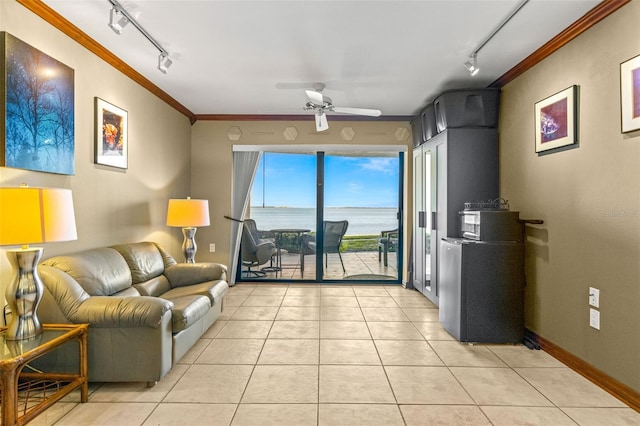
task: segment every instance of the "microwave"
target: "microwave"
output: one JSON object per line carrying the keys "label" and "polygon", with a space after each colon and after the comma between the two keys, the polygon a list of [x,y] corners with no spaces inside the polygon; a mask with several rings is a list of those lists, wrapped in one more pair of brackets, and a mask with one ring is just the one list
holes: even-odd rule
{"label": "microwave", "polygon": [[504,210],[465,210],[460,212],[460,233],[463,238],[479,241],[514,241],[521,242],[523,239],[523,224],[519,219],[519,212]]}

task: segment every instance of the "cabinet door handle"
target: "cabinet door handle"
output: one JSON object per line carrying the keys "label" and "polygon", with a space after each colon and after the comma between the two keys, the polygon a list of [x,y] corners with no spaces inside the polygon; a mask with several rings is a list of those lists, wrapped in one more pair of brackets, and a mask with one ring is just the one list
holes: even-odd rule
{"label": "cabinet door handle", "polygon": [[418,227],[421,228],[425,228],[425,212],[423,211],[419,211],[418,214]]}

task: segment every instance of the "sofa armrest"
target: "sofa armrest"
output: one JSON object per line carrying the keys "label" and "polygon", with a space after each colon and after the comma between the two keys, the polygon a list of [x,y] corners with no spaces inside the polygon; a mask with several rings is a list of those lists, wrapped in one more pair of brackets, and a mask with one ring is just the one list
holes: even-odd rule
{"label": "sofa armrest", "polygon": [[71,320],[76,323],[89,323],[91,327],[106,328],[121,327],[125,328],[136,327],[148,327],[155,328],[159,326],[164,315],[172,310],[173,306],[172,302],[162,298],[142,296],[136,297],[94,296],[85,300],[80,306]]}
{"label": "sofa armrest", "polygon": [[227,266],[217,263],[178,263],[165,269],[164,274],[167,278],[172,288],[195,284],[208,281],[221,280],[227,281]]}

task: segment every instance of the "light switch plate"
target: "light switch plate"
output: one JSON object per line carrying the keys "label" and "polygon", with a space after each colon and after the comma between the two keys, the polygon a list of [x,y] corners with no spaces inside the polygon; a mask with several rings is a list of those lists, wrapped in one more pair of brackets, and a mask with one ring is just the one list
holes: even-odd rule
{"label": "light switch plate", "polygon": [[215,252],[215,243],[210,243],[209,248],[209,252],[213,252],[211,253]]}
{"label": "light switch plate", "polygon": [[590,320],[589,322],[590,326],[598,330],[600,330],[600,312],[596,310],[597,309],[590,308]]}
{"label": "light switch plate", "polygon": [[589,305],[594,307],[599,308],[599,293],[600,293],[599,289],[591,287],[589,287]]}

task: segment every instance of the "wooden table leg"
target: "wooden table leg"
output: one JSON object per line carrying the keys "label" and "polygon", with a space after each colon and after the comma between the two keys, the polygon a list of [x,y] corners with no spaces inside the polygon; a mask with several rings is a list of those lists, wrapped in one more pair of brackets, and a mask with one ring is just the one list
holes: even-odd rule
{"label": "wooden table leg", "polygon": [[81,386],[81,402],[84,403],[88,401],[88,329],[85,329],[84,332],[79,335],[79,361],[80,359],[79,372],[82,379],[83,377],[83,383]]}
{"label": "wooden table leg", "polygon": [[18,395],[17,388],[18,378],[17,380],[18,373],[15,369],[19,365],[15,364],[11,364],[12,369],[4,369],[1,372],[0,384],[2,389],[2,425],[12,425],[16,424],[17,416],[17,407]]}

